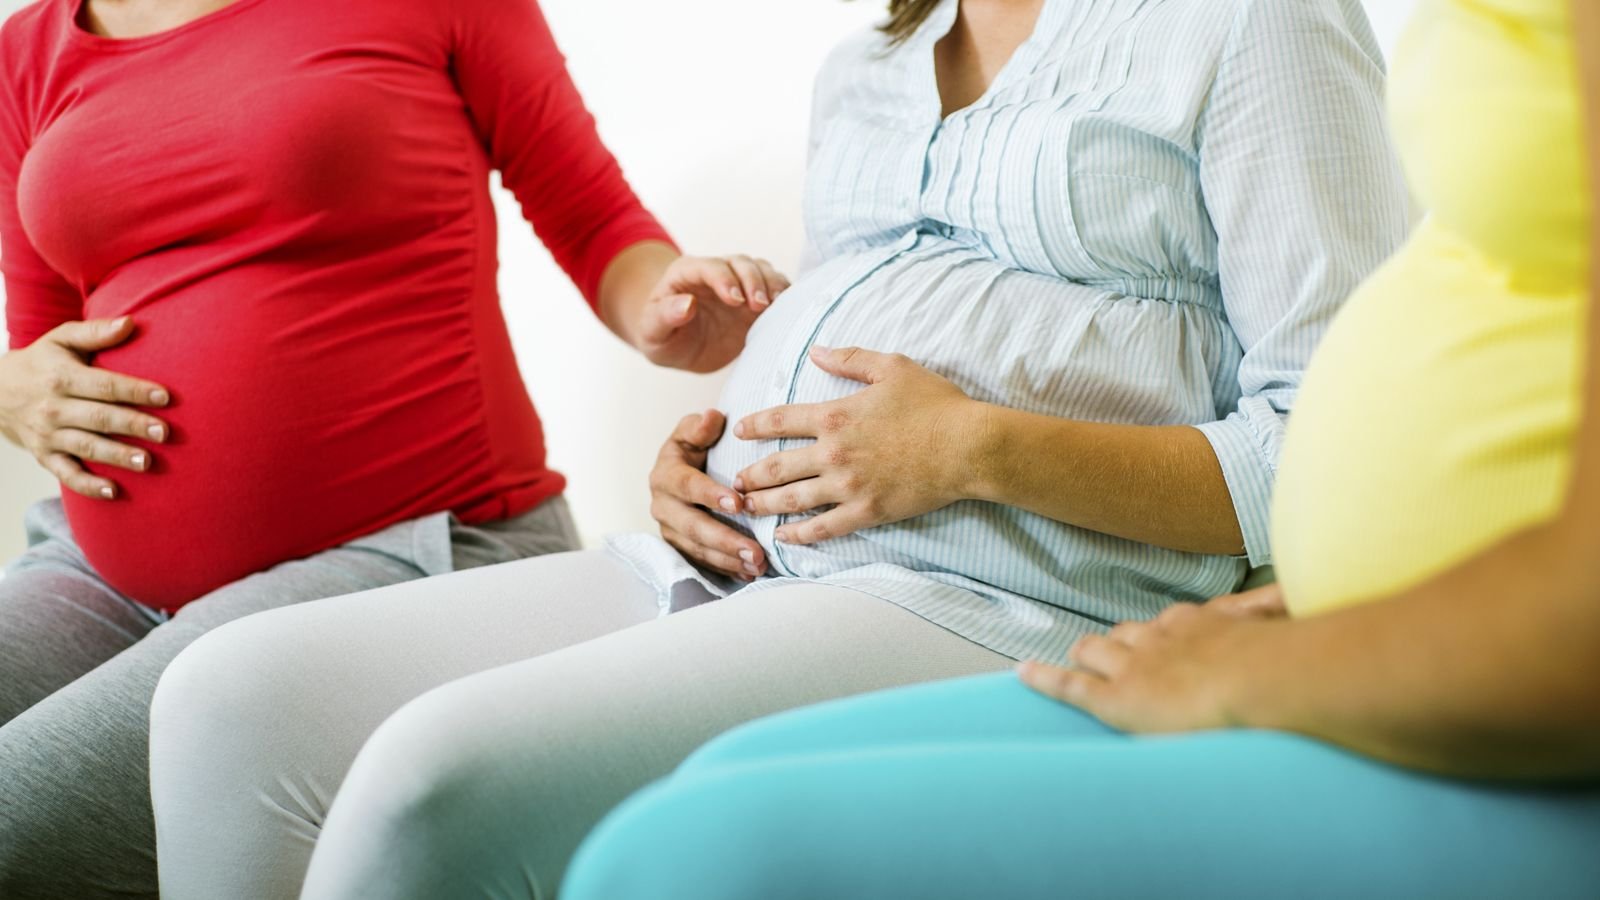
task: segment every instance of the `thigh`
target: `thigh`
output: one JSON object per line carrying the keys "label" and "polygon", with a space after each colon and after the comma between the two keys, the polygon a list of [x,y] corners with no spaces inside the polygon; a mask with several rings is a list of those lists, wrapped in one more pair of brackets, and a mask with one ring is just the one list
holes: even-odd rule
{"label": "thigh", "polygon": [[119,594],[96,575],[74,542],[58,499],[34,505],[26,516],[29,548],[8,567],[5,579],[0,580],[0,726],[138,641],[159,623],[161,616]]}
{"label": "thigh", "polygon": [[149,708],[159,677],[176,655],[211,627],[261,609],[320,598],[341,590],[414,579],[422,574],[407,560],[354,545],[349,545],[245,578],[186,606],[179,614],[97,668],[38,703],[0,729],[0,867],[0,895],[85,898],[120,895],[155,896],[156,890],[155,844],[147,775]]}
{"label": "thigh", "polygon": [[565,900],[629,897],[638,900],[829,897],[850,900],[895,896],[930,898],[1187,897],[1244,898],[1583,897],[1600,881],[1600,861],[1591,850],[1600,821],[1600,795],[1491,789],[1405,773],[1304,740],[1283,735],[1238,732],[1156,739],[1081,738],[902,745],[733,766],[670,779],[633,799],[604,822],[585,844],[562,891]]}
{"label": "thigh", "polygon": [[638,787],[667,773],[702,741],[731,726],[777,710],[878,688],[1005,668],[1009,661],[877,598],[841,588],[801,585],[732,597],[534,659],[482,673],[430,692],[387,721],[362,751],[331,813],[305,883],[305,897],[550,896],[578,840],[600,816]]}
{"label": "thigh", "polygon": [[1121,734],[1084,713],[1029,690],[1013,673],[1006,672],[887,690],[789,711],[733,729],[702,746],[677,770],[680,775],[693,775],[722,767],[799,756],[892,746],[935,745],[968,740],[994,741],[1091,737],[1115,738]]}
{"label": "thigh", "polygon": [[616,558],[604,552],[571,552],[486,567],[263,614],[217,629],[185,653],[164,676],[152,709],[151,778],[160,844],[163,894],[172,898],[294,895],[330,804],[362,744],[386,717],[427,690],[466,675],[578,643],[650,620],[657,614],[656,593]]}

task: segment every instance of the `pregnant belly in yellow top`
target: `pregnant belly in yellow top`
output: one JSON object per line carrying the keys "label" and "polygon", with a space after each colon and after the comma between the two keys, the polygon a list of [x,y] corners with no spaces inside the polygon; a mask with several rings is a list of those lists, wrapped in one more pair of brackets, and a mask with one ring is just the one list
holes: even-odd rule
{"label": "pregnant belly in yellow top", "polygon": [[1579,293],[1520,294],[1505,271],[1442,228],[1425,223],[1406,248],[1357,292],[1330,330],[1307,375],[1291,419],[1279,476],[1274,511],[1275,551],[1280,577],[1296,614],[1313,613],[1376,598],[1426,580],[1514,533],[1557,513],[1566,486],[1578,413],[1585,297]]}

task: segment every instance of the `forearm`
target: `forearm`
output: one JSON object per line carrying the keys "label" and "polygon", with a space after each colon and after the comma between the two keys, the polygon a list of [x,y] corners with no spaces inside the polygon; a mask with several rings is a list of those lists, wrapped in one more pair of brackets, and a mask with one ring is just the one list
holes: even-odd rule
{"label": "forearm", "polygon": [[681,256],[674,246],[660,241],[648,240],[631,245],[616,255],[606,267],[599,286],[597,309],[604,324],[621,339],[637,349],[645,347],[641,332],[645,310],[654,287],[671,264]]}
{"label": "forearm", "polygon": [[1243,538],[1223,472],[1209,441],[1200,431],[1184,426],[1138,426],[1099,424],[1038,415],[990,405],[974,408],[973,498],[1016,507],[1086,529],[1181,551],[1230,555],[1243,553]]}
{"label": "forearm", "polygon": [[1286,730],[1314,736],[1393,763],[1459,776],[1528,779],[1600,776],[1600,584],[1588,542],[1569,520],[1524,533],[1467,563],[1395,598],[1277,627],[1270,639],[1257,641],[1231,665],[1225,690],[1238,725]]}

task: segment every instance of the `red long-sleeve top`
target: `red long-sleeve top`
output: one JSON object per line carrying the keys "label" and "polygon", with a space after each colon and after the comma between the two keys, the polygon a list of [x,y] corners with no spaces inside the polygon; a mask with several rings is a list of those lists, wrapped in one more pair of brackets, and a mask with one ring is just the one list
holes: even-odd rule
{"label": "red long-sleeve top", "polygon": [[66,320],[132,315],[138,332],[127,344],[98,354],[95,365],[159,382],[172,390],[171,443],[153,448],[153,471],[96,470],[122,484],[121,498],[111,503],[63,494],[74,533],[93,566],[115,589],[169,611],[236,579],[423,514],[447,509],[470,523],[517,515],[563,490],[564,480],[547,466],[542,431],[516,366],[496,294],[496,228],[487,185],[497,169],[544,243],[592,304],[605,266],[626,246],[667,236],[636,198],[600,140],[534,0],[243,0],[168,32],[123,41],[96,36],[82,27],[82,0],[43,0],[14,15],[0,31],[0,251],[10,345],[21,349]]}

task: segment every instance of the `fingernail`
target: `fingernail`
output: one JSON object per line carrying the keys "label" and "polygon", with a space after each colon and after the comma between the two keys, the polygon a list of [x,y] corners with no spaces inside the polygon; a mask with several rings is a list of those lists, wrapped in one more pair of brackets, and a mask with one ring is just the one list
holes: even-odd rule
{"label": "fingernail", "polygon": [[754,552],[748,549],[744,549],[739,551],[738,555],[745,563],[754,565]]}
{"label": "fingernail", "polygon": [[734,489],[742,494],[744,491],[744,484],[742,476],[736,476],[733,485]]}
{"label": "fingernail", "polygon": [[736,436],[742,438],[745,436],[746,430],[745,423],[741,421],[735,425],[734,431]]}
{"label": "fingernail", "polygon": [[155,406],[164,406],[169,402],[170,397],[167,391],[158,389],[152,392],[150,396],[150,403]]}
{"label": "fingernail", "polygon": [[114,319],[110,326],[114,329],[119,329],[125,326],[129,322],[129,317],[125,316]]}
{"label": "fingernail", "polygon": [[779,531],[775,533],[775,540],[781,543],[789,543],[789,536],[787,532]]}
{"label": "fingernail", "polygon": [[159,442],[164,440],[165,432],[164,426],[156,425],[148,426],[147,432],[152,440]]}
{"label": "fingernail", "polygon": [[735,286],[730,291],[730,295],[735,299],[741,302],[745,302],[745,296],[740,287]]}
{"label": "fingernail", "polygon": [[758,306],[764,306],[768,305],[770,301],[768,296],[765,291],[758,291],[754,295],[753,302]]}
{"label": "fingernail", "polygon": [[109,486],[104,486],[100,488],[100,495],[106,499],[113,499],[115,493],[113,488]]}
{"label": "fingernail", "polygon": [[752,514],[757,512],[756,505],[753,498],[746,497],[744,506],[745,511]]}
{"label": "fingernail", "polygon": [[744,566],[744,570],[751,576],[758,576],[761,574],[759,569],[753,564],[748,563]]}
{"label": "fingernail", "polygon": [[687,314],[693,302],[693,297],[684,297],[675,303],[674,308],[676,315],[681,316]]}
{"label": "fingernail", "polygon": [[812,355],[823,355],[832,352],[831,348],[820,345],[813,344],[810,351]]}
{"label": "fingernail", "polygon": [[732,513],[737,511],[738,505],[735,499],[730,497],[724,496],[719,499],[719,505],[724,511]]}
{"label": "fingernail", "polygon": [[146,456],[141,453],[136,453],[131,457],[130,461],[134,468],[142,471],[145,467],[146,463]]}

